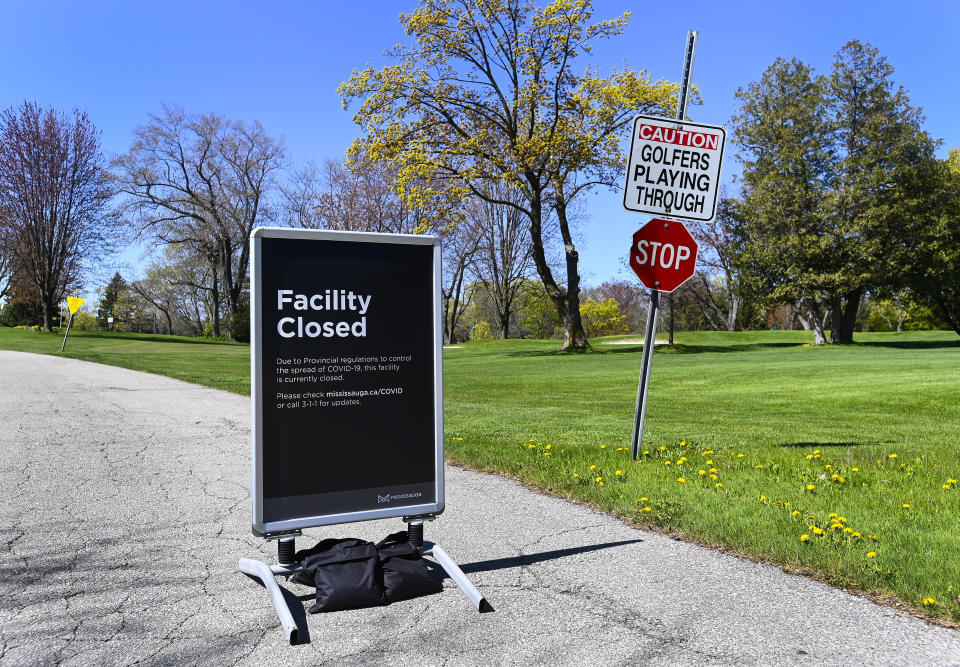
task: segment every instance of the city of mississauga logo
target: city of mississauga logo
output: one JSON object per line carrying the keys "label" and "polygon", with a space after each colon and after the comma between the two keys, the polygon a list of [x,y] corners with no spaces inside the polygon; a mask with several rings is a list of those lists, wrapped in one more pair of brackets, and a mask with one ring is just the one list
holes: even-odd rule
{"label": "city of mississauga logo", "polygon": [[414,492],[410,493],[377,495],[377,500],[378,504],[387,503],[398,500],[403,500],[423,497],[422,496],[422,492]]}

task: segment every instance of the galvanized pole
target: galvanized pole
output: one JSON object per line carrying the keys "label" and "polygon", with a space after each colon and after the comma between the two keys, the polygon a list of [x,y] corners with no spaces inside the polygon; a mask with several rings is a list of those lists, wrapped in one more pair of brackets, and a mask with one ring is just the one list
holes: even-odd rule
{"label": "galvanized pole", "polygon": [[66,342],[69,335],[73,320],[74,320],[74,313],[71,313],[68,322],[61,348],[60,352],[64,352]]}
{"label": "galvanized pole", "polygon": [[[642,442],[645,415],[647,404],[650,373],[656,334],[656,323],[659,312],[659,291],[650,289],[650,306],[648,314],[635,415],[632,449],[633,461],[638,458]],[[699,31],[688,31],[676,114],[677,120],[681,122],[685,119],[688,102],[696,48]],[[670,299],[670,343],[673,344],[673,313],[671,292]]]}
{"label": "galvanized pole", "polygon": [[656,334],[656,324],[659,313],[659,290],[650,289],[650,299],[642,359],[641,372],[639,381],[637,398],[632,446],[632,460],[637,460],[642,442],[643,429],[647,402],[650,371]]}

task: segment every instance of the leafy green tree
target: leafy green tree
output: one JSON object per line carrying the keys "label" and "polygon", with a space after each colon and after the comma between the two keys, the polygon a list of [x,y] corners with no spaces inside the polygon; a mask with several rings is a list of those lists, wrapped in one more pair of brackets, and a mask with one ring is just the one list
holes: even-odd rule
{"label": "leafy green tree", "polygon": [[625,333],[629,330],[625,315],[621,312],[619,303],[612,296],[599,302],[592,299],[586,299],[581,305],[581,313],[587,334],[591,337],[605,336]]}
{"label": "leafy green tree", "polygon": [[[588,68],[581,75],[573,70],[578,58],[588,53],[595,42],[621,34],[629,15],[594,23],[589,0],[556,0],[538,8],[529,0],[422,0],[416,10],[399,18],[415,44],[397,47],[388,53],[396,62],[380,69],[371,67],[355,72],[339,89],[346,106],[355,101],[361,103],[353,119],[366,131],[351,147],[351,157],[395,165],[398,187],[411,204],[422,208],[438,194],[437,182],[446,185],[446,193],[454,192],[517,208],[528,220],[533,261],[547,295],[564,324],[564,349],[583,349],[588,345],[580,314],[579,257],[567,211],[576,198],[597,184],[618,184],[622,169],[621,132],[636,112],[659,113],[675,108],[676,85],[661,81],[652,84],[648,76],[626,69],[604,77]],[[545,215],[553,208],[564,252],[563,278],[557,279],[545,253]],[[504,182],[520,196],[497,200],[490,185]]]}
{"label": "leafy green tree", "polygon": [[109,317],[114,317],[114,324],[118,323],[121,317],[117,310],[117,304],[123,295],[129,288],[128,284],[118,271],[115,274],[108,285],[103,289],[98,305],[97,318],[100,328],[105,329],[109,328]]}
{"label": "leafy green tree", "polygon": [[929,214],[935,168],[934,143],[921,127],[922,117],[903,90],[892,82],[893,67],[871,46],[852,40],[837,52],[830,76],[814,77],[809,67],[798,61],[776,60],[759,81],[736,93],[742,105],[732,124],[743,162],[744,254],[739,260],[744,273],[752,277],[756,293],[765,290],[774,302],[789,302],[809,317],[817,344],[825,341],[825,321],[830,318],[832,343],[851,343],[861,301],[871,290],[897,286],[917,242],[916,233]]}
{"label": "leafy green tree", "polygon": [[960,147],[949,150],[948,158],[938,164],[939,194],[936,213],[918,234],[920,257],[911,268],[909,281],[914,290],[930,305],[938,316],[960,336],[960,212]]}

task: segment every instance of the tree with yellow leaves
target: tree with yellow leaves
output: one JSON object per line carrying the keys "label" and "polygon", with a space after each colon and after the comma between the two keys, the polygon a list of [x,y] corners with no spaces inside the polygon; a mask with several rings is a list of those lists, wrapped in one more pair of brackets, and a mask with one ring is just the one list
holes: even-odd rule
{"label": "tree with yellow leaves", "polygon": [[[350,157],[390,163],[396,170],[398,191],[413,205],[426,209],[432,201],[448,201],[451,192],[518,209],[528,218],[534,264],[549,297],[565,326],[563,349],[585,349],[588,345],[580,314],[578,256],[567,211],[575,198],[596,185],[618,186],[623,167],[622,132],[636,113],[673,113],[677,85],[625,68],[604,77],[588,66],[579,74],[573,71],[577,58],[589,54],[594,42],[621,34],[630,13],[609,20],[591,23],[592,7],[588,0],[555,0],[540,8],[529,0],[422,0],[416,11],[399,17],[414,45],[399,45],[387,53],[396,63],[377,69],[370,67],[357,71],[339,88],[346,109],[353,101],[360,104],[353,119],[365,132],[351,146]],[[564,252],[565,280],[557,281],[545,255],[545,220],[553,208]],[[433,224],[456,222],[456,214],[448,208],[436,207]],[[497,198],[492,183],[504,183],[521,196]]]}

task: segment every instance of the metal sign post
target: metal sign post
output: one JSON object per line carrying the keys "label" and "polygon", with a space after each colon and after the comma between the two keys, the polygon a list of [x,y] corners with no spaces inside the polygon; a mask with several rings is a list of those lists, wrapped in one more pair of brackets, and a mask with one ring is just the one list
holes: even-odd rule
{"label": "metal sign post", "polygon": [[67,297],[69,311],[70,315],[61,348],[60,352],[64,351],[66,342],[70,332],[75,313],[83,304],[85,300],[81,298],[71,297]]}
{"label": "metal sign post", "polygon": [[427,236],[258,227],[251,236],[251,387],[252,531],[257,536],[278,540],[278,564],[272,565],[245,558],[238,561],[239,570],[262,579],[291,643],[297,643],[297,631],[275,578],[299,571],[294,541],[301,529],[375,519],[400,518],[408,525],[409,542],[434,558],[480,612],[490,606],[441,547],[423,540],[423,525],[444,511],[441,253],[438,238]]}
{"label": "metal sign post", "polygon": [[[690,96],[690,81],[693,77],[693,65],[696,54],[699,31],[689,29],[683,59],[683,70],[680,80],[680,90],[677,99],[677,124],[673,134],[668,134],[651,120],[639,117],[634,123],[627,169],[627,182],[624,192],[623,205],[629,210],[657,213],[662,209],[669,216],[675,207],[698,219],[712,219],[716,208],[716,193],[710,211],[706,207],[706,199],[699,199],[700,195],[687,193],[678,197],[676,191],[669,191],[669,203],[664,190],[648,187],[651,180],[655,186],[658,180],[651,179],[651,170],[647,165],[635,164],[635,155],[659,163],[665,168],[676,161],[677,150],[663,152],[658,160],[655,148],[643,151],[650,144],[642,144],[637,151],[637,138],[699,149],[714,150],[719,147],[720,157],[715,163],[716,177],[712,185],[715,190],[719,187],[719,173],[723,150],[723,140],[718,139],[715,147],[712,133],[685,130],[688,124],[682,124],[687,114],[687,106]],[[643,357],[640,368],[640,381],[637,390],[637,403],[633,419],[633,442],[631,448],[633,460],[637,460],[643,440],[643,426],[647,411],[647,396],[650,384],[650,367],[653,363],[653,349],[657,335],[657,318],[659,314],[660,291],[651,286],[650,293],[650,308],[647,314],[647,329],[643,341]],[[680,151],[680,166],[689,168],[693,174],[693,154],[697,155],[696,161],[698,169],[702,161],[700,151]],[[697,181],[703,179],[704,173],[690,178],[692,189],[702,189]],[[636,189],[636,201],[634,201],[631,185]],[[642,179],[643,185],[632,185]],[[684,202],[678,207],[678,201]]]}

